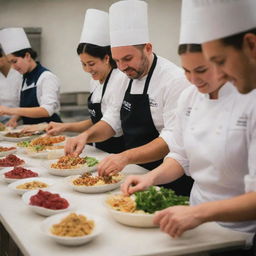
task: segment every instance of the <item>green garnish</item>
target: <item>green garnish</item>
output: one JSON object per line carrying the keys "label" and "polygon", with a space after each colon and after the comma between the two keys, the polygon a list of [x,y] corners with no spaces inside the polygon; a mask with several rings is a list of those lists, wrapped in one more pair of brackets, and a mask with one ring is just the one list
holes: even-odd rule
{"label": "green garnish", "polygon": [[32,141],[28,140],[26,141],[22,141],[18,143],[17,142],[17,146],[22,147],[29,147],[30,146],[30,142]]}
{"label": "green garnish", "polygon": [[88,167],[90,167],[94,166],[100,162],[95,158],[93,157],[86,157],[84,158],[86,161],[86,163]]}
{"label": "green garnish", "polygon": [[147,189],[148,190],[137,192],[135,193],[136,199],[135,198],[136,205],[136,209],[138,210],[142,210],[148,213],[153,213],[156,211],[160,210],[176,205],[188,205],[189,203],[189,197],[176,195],[174,191],[170,189],[168,189],[161,187],[159,190],[156,186],[152,186]]}

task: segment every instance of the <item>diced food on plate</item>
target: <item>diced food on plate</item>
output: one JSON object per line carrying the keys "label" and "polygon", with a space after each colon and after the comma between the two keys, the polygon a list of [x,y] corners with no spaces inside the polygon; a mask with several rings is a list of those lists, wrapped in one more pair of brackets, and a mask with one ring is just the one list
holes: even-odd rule
{"label": "diced food on plate", "polygon": [[64,198],[60,197],[60,195],[55,193],[52,193],[48,191],[39,190],[37,194],[30,197],[30,205],[43,207],[48,209],[57,210],[65,209],[69,207],[69,205],[68,201]]}
{"label": "diced food on plate", "polygon": [[49,185],[45,183],[40,181],[33,181],[29,182],[26,182],[15,187],[18,189],[26,190],[30,190],[42,188],[47,188],[48,186]]}
{"label": "diced food on plate", "polygon": [[58,224],[54,224],[51,228],[51,232],[53,235],[65,237],[78,237],[85,236],[91,234],[93,230],[95,225],[93,220],[88,220],[86,216],[79,214],[79,215],[75,213],[70,213],[68,216],[61,220]]}
{"label": "diced food on plate", "polygon": [[24,160],[21,159],[16,156],[16,155],[11,154],[9,155],[4,158],[0,159],[0,167],[16,166],[19,166],[24,164],[25,163]]}
{"label": "diced food on plate", "polygon": [[28,169],[26,169],[22,167],[14,167],[12,170],[5,173],[4,172],[4,176],[7,178],[14,179],[21,179],[33,177],[37,177],[38,175],[39,174]]}

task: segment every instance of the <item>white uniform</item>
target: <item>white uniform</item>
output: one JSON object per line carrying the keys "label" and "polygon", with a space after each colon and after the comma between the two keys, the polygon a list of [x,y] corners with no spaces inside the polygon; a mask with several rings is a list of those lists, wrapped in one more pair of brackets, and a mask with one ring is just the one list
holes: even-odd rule
{"label": "white uniform", "polygon": [[[49,114],[51,117],[54,113],[58,113],[60,109],[60,103],[59,99],[60,95],[60,82],[57,76],[53,74],[53,73],[49,71],[44,71],[40,76],[36,84],[37,89],[36,93],[38,102],[40,106],[41,107],[45,108]],[[25,83],[22,89],[22,91],[24,91],[30,88],[35,86],[35,84],[32,84],[28,85]]]}
{"label": "white uniform", "polygon": [[[113,69],[110,77],[102,100],[101,109],[103,117],[100,119],[111,125],[116,122],[117,119],[120,119],[120,111],[125,92],[126,88],[124,81],[126,81],[126,75],[118,69]],[[91,99],[92,103],[100,103],[102,95],[103,85],[97,80],[91,79],[90,86],[91,84],[91,91],[92,95]],[[122,135],[122,130],[120,126],[116,131],[115,137]]]}
{"label": "white uniform", "polygon": [[[175,159],[181,164],[184,169],[186,174],[191,176],[195,181],[191,193],[190,199],[191,205],[195,205],[206,202],[225,199],[237,196],[245,193],[244,176],[249,173],[249,169],[256,168],[256,136],[256,91],[246,95],[239,94],[234,86],[227,82],[219,91],[219,98],[216,100],[209,99],[209,95],[201,94],[196,87],[192,87],[184,91],[179,100],[177,111],[177,117],[173,135],[173,139],[170,148],[171,152],[167,156]],[[256,221],[252,222],[220,223],[224,226],[241,231],[250,232],[255,232],[256,228]]]}
{"label": "white uniform", "polygon": [[[177,104],[177,101],[182,91],[190,85],[190,84],[185,77],[183,71],[177,66],[168,60],[158,56],[157,63],[149,84],[148,93],[150,101],[150,108],[153,121],[156,128],[160,134],[160,136],[168,143],[170,136],[170,132],[172,131],[175,120],[175,112]],[[132,85],[131,94],[142,94],[147,76],[146,76],[141,79],[134,79]],[[120,113],[119,114],[119,118],[110,124],[115,131],[121,130]],[[127,88],[130,80],[126,75],[125,84],[125,91]]]}
{"label": "white uniform", "polygon": [[[15,70],[11,68],[8,73],[6,78],[0,71],[0,105],[6,106],[9,107],[18,107],[19,105],[20,95],[20,91],[22,83],[22,75],[18,72]],[[10,117],[11,116],[0,116],[0,121],[7,121]]]}

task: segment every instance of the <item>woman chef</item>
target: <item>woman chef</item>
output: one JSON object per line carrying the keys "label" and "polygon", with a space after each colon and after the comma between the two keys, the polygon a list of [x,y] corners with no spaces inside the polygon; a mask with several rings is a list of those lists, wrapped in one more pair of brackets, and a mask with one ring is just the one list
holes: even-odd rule
{"label": "woman chef", "polygon": [[255,198],[252,202],[255,210],[244,210],[249,206],[243,201],[245,190],[244,177],[254,168],[256,161],[255,157],[256,151],[255,145],[256,141],[256,108],[255,93],[240,95],[232,84],[223,80],[223,74],[216,74],[213,68],[204,58],[196,37],[190,33],[191,29],[189,12],[191,8],[188,4],[186,9],[183,5],[180,45],[179,50],[183,67],[188,80],[196,86],[185,90],[179,99],[176,123],[170,147],[170,152],[162,165],[146,175],[128,177],[121,190],[127,194],[147,188],[148,186],[172,181],[185,173],[194,179],[194,183],[190,197],[190,206],[184,206],[170,207],[158,212],[153,220],[162,230],[173,237],[178,237],[185,231],[208,221],[222,221],[221,225],[233,229],[250,233],[256,230],[256,213]]}
{"label": "woman chef", "polygon": [[[84,121],[73,123],[59,123],[51,122],[46,129],[49,135],[56,135],[64,131],[81,132],[85,131],[96,123],[101,120],[112,124],[113,115],[116,111],[112,109],[116,107],[113,103],[114,103],[121,108],[121,102],[124,95],[124,89],[122,86],[125,75],[116,68],[116,65],[111,56],[109,36],[109,20],[108,13],[94,9],[88,9],[86,12],[83,30],[81,35],[80,44],[78,45],[77,52],[80,58],[84,71],[91,74],[91,93],[88,99],[88,107],[90,115],[90,119]],[[116,136],[102,142],[96,143],[96,147],[110,153],[121,153],[124,149],[123,137],[120,130]]]}
{"label": "woman chef", "polygon": [[0,115],[11,115],[15,116],[9,121],[15,125],[20,116],[25,124],[34,124],[44,122],[56,121],[61,122],[59,115],[57,113],[60,107],[59,102],[59,94],[60,86],[58,78],[52,73],[38,62],[35,61],[37,54],[32,48],[26,35],[23,28],[7,28],[0,31],[0,43],[9,61],[14,69],[23,74],[23,81],[21,86],[20,101],[20,107],[16,108],[11,108],[4,106],[0,106]]}

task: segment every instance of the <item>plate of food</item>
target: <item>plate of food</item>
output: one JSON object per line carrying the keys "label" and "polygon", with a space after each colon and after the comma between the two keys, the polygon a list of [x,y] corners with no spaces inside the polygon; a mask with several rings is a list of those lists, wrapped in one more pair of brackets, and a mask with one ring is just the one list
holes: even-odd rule
{"label": "plate of food", "polygon": [[83,173],[85,174],[67,177],[68,184],[76,191],[86,193],[102,193],[113,190],[119,188],[121,184],[123,181],[124,176],[120,174],[116,174],[111,176],[99,176],[95,173],[96,174],[88,173]]}
{"label": "plate of food", "polygon": [[18,142],[24,140],[28,140],[33,138],[42,134],[42,132],[30,132],[20,131],[17,131],[13,132],[8,132],[2,135],[2,137],[5,141],[14,142]]}
{"label": "plate of food", "polygon": [[153,186],[148,189],[144,191],[138,192],[131,196],[126,196],[122,194],[111,194],[106,197],[105,204],[110,214],[116,221],[122,224],[135,227],[141,227],[146,228],[155,227],[155,224],[153,223],[154,213],[165,208],[176,205],[188,205],[188,197],[180,196],[175,195],[174,191],[168,189],[156,187]]}
{"label": "plate of food", "polygon": [[17,148],[15,147],[6,147],[0,146],[0,157],[2,157],[10,154],[14,154],[17,150]]}
{"label": "plate of food", "polygon": [[97,166],[99,161],[95,158],[91,157],[82,157],[82,158],[78,156],[77,157],[68,155],[67,156],[63,156],[58,159],[57,161],[55,160],[48,161],[47,163],[43,162],[44,166],[47,168],[49,173],[54,175],[61,176],[69,176],[74,175],[81,174],[85,172],[89,172],[96,171]]}
{"label": "plate of food", "polygon": [[15,182],[15,181],[27,178],[38,177],[39,175],[39,173],[31,169],[38,169],[34,167],[27,167],[25,168],[21,166],[17,166],[15,167],[7,167],[2,170],[1,171],[1,176],[2,180],[8,183]]}
{"label": "plate of food", "polygon": [[51,216],[51,215],[67,211],[72,210],[74,209],[74,205],[71,203],[72,201],[69,195],[64,193],[54,192],[53,191],[37,189],[37,190],[28,191],[23,194],[22,199],[27,206],[33,211],[41,215],[46,216]]}
{"label": "plate of food", "polygon": [[14,154],[10,154],[5,157],[0,159],[0,169],[6,167],[22,166],[25,165],[25,161],[21,159],[15,155]]}
{"label": "plate of food", "polygon": [[8,187],[16,193],[20,195],[28,191],[39,189],[47,189],[54,184],[54,181],[50,179],[46,178],[36,177],[32,178],[28,178],[16,181],[8,185]]}
{"label": "plate of food", "polygon": [[41,231],[47,236],[51,239],[58,243],[65,245],[74,246],[83,244],[87,243],[98,236],[102,233],[103,222],[102,219],[97,216],[89,214],[83,211],[76,211],[74,212],[67,212],[54,215],[47,218],[42,222],[41,227]]}

